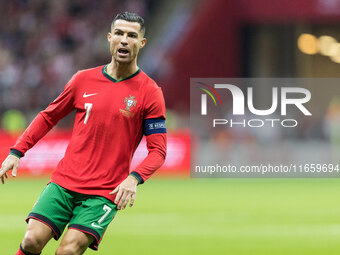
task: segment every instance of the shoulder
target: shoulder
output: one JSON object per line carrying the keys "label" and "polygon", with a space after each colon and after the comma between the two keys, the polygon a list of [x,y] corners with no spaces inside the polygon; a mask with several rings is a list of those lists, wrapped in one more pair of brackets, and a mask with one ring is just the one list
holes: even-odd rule
{"label": "shoulder", "polygon": [[144,81],[143,86],[144,86],[145,98],[144,105],[145,105],[143,118],[145,119],[149,119],[160,118],[165,119],[165,104],[163,94],[161,89],[155,81],[148,76],[143,72],[142,74],[144,77],[143,76]]}
{"label": "shoulder", "polygon": [[165,105],[164,98],[161,87],[151,78],[143,72],[142,73],[144,81],[143,84],[143,88],[145,97],[145,101],[146,108],[150,110],[151,109],[158,108],[162,110],[162,112],[165,112]]}
{"label": "shoulder", "polygon": [[65,88],[66,89],[73,90],[77,90],[84,82],[86,80],[92,79],[96,77],[99,77],[101,71],[103,67],[104,66],[100,66],[96,67],[87,69],[80,70],[75,73],[66,85]]}
{"label": "shoulder", "polygon": [[141,74],[141,79],[143,80],[143,84],[145,92],[149,94],[159,90],[161,90],[161,89],[155,81],[145,73],[141,70],[140,76]]}

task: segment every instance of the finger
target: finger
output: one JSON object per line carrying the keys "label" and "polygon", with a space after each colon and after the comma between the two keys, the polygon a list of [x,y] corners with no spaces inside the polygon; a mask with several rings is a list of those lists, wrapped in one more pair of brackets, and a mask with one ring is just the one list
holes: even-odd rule
{"label": "finger", "polygon": [[119,188],[119,186],[117,186],[113,191],[108,194],[112,195],[118,192]]}
{"label": "finger", "polygon": [[131,196],[131,194],[129,194],[129,196],[128,194],[123,202],[122,207],[123,211],[125,209],[127,205],[130,200]]}
{"label": "finger", "polygon": [[5,178],[8,178],[6,172],[5,174],[1,176],[1,181],[3,185],[5,182]]}
{"label": "finger", "polygon": [[136,193],[133,193],[131,197],[131,200],[129,206],[132,207],[134,203],[136,195]]}
{"label": "finger", "polygon": [[120,201],[122,195],[122,191],[120,188],[116,196],[114,203],[117,204],[118,204],[119,200]]}
{"label": "finger", "polygon": [[12,176],[15,177],[16,177],[17,173],[18,167],[16,164],[13,168],[12,172]]}
{"label": "finger", "polygon": [[2,164],[0,171],[0,176],[1,176],[5,173],[6,173],[4,170],[4,166]]}
{"label": "finger", "polygon": [[0,171],[0,177],[4,177],[4,175],[5,175],[7,171],[4,170],[4,167],[2,167]]}
{"label": "finger", "polygon": [[0,171],[0,176],[4,176],[2,175],[7,174],[5,173],[11,169],[8,165],[7,162],[7,161],[6,159],[2,164]]}
{"label": "finger", "polygon": [[121,198],[119,203],[118,205],[118,209],[125,209],[126,205],[128,202],[130,198],[130,194],[129,193],[125,191]]}

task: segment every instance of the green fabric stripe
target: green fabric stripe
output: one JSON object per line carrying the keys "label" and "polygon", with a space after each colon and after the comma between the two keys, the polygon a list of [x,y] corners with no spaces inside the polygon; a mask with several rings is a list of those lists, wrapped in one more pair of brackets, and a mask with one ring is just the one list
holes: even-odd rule
{"label": "green fabric stripe", "polygon": [[135,171],[132,172],[128,175],[130,175],[136,178],[137,179],[139,184],[145,183],[144,182],[144,181],[139,174]]}
{"label": "green fabric stripe", "polygon": [[11,153],[10,151],[9,155],[11,155],[15,156],[20,159],[21,157],[18,155],[14,153]]}
{"label": "green fabric stripe", "polygon": [[131,176],[135,178],[138,182],[139,185],[139,181],[137,177],[132,174],[128,174]]}
{"label": "green fabric stripe", "polygon": [[115,82],[119,82],[130,78],[136,74],[140,70],[138,66],[138,68],[137,71],[130,75],[122,79],[118,80],[113,77],[107,73],[106,69],[107,70],[108,63],[106,66],[105,64],[104,70],[105,74],[112,78]]}

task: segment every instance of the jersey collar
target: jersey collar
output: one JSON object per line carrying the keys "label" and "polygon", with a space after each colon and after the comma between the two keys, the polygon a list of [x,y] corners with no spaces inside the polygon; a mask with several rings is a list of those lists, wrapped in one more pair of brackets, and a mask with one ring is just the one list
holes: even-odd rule
{"label": "jersey collar", "polygon": [[134,77],[140,73],[141,71],[139,67],[138,66],[138,70],[132,74],[122,79],[118,80],[114,78],[106,72],[106,68],[108,65],[108,64],[104,66],[103,65],[102,71],[103,75],[110,80],[115,83],[119,83],[118,82],[126,80]]}

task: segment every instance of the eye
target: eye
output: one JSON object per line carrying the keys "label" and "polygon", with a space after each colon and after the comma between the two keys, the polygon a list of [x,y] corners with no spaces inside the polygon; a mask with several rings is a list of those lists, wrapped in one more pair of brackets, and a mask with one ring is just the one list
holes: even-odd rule
{"label": "eye", "polygon": [[124,33],[122,31],[116,30],[114,34],[117,35],[122,35]]}
{"label": "eye", "polygon": [[133,33],[132,33],[128,35],[130,36],[129,37],[133,38],[137,38],[137,34]]}

